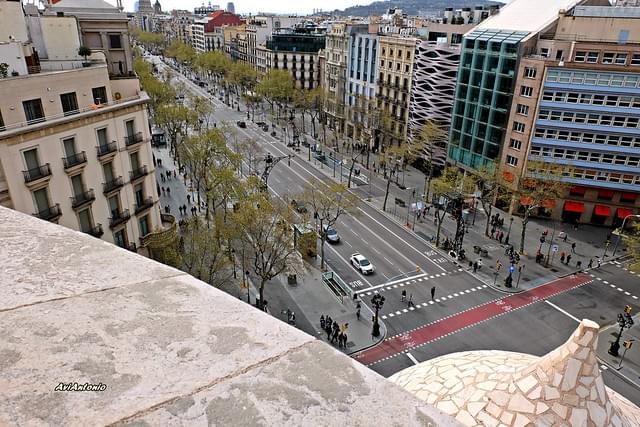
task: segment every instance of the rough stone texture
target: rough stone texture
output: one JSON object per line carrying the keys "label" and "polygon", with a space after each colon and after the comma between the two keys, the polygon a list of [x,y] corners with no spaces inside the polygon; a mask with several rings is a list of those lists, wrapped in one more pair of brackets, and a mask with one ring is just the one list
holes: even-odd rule
{"label": "rough stone texture", "polygon": [[[140,425],[371,425],[373,413],[377,424],[458,426],[457,422],[358,363],[300,331],[260,311],[181,272],[93,238],[4,208],[0,208],[0,259],[4,260],[0,277],[0,425],[103,425],[113,423]],[[60,382],[101,383],[107,386],[105,391],[66,392],[54,390]]]}
{"label": "rough stone texture", "polygon": [[[456,418],[467,426],[484,425],[504,425],[512,427],[529,425],[550,426],[620,426],[633,427],[640,425],[640,408],[605,386],[599,371],[595,354],[599,326],[593,322],[584,319],[567,342],[557,349],[542,357],[496,351],[482,351],[457,353],[434,359],[406,369],[394,375],[390,379],[415,394],[427,384],[438,383],[442,385],[433,393],[417,394],[422,398],[426,398],[438,407],[441,402],[458,399],[458,412],[447,411],[454,417],[464,410],[465,416]],[[452,366],[464,366],[464,376],[452,374]],[[457,392],[455,378],[466,386],[464,393]],[[474,418],[469,421],[467,414]]]}

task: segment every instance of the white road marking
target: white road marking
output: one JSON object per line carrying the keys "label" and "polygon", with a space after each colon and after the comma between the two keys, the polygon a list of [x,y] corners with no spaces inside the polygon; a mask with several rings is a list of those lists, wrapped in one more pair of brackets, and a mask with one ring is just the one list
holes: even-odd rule
{"label": "white road marking", "polygon": [[418,361],[411,353],[407,352],[406,354],[409,359],[416,365],[420,364],[419,363]]}
{"label": "white road marking", "polygon": [[580,323],[580,320],[576,317],[572,315],[563,309],[554,304],[547,300],[545,300],[545,303],[549,304],[551,306],[562,313],[579,323]]}

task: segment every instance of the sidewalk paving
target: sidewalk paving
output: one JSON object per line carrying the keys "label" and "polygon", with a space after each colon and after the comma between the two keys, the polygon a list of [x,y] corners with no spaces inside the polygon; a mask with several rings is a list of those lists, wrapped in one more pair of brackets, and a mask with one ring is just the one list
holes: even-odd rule
{"label": "sidewalk paving", "polygon": [[[386,330],[384,322],[380,319],[381,333],[380,337],[372,337],[373,314],[365,303],[361,303],[361,315],[358,321],[356,314],[356,304],[346,296],[342,301],[322,282],[322,271],[318,268],[320,261],[319,256],[314,259],[304,261],[304,272],[297,274],[297,284],[289,285],[285,275],[281,275],[267,285],[269,293],[274,291],[274,285],[278,286],[289,294],[301,310],[299,315],[296,311],[296,316],[303,315],[315,329],[317,338],[328,342],[327,335],[320,327],[320,315],[329,316],[340,325],[348,323],[347,337],[348,335],[347,349],[340,349],[334,344],[335,348],[348,354],[352,354],[376,345],[385,338]],[[287,307],[279,307],[274,311],[276,316]],[[269,301],[268,296],[264,298]]]}
{"label": "sidewalk paving", "polygon": [[[620,342],[621,347],[619,351],[620,357],[615,357],[607,353],[611,343],[615,341],[620,328],[616,324],[611,326],[600,329],[597,350],[597,355],[600,360],[612,370],[629,382],[633,383],[636,387],[640,387],[640,331],[637,327],[633,327],[624,331]],[[631,348],[626,351],[623,361],[622,356],[625,349],[622,345],[623,342],[631,339],[635,340]],[[640,315],[633,316],[636,325],[640,320]],[[620,360],[622,360],[622,364],[620,368]]]}

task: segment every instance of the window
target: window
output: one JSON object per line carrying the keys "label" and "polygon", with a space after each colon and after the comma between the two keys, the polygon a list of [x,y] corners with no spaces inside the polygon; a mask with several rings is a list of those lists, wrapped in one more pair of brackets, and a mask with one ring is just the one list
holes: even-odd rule
{"label": "window", "polygon": [[146,215],[139,219],[140,236],[145,236],[150,233],[149,232],[149,224],[148,215]]}
{"label": "window", "polygon": [[599,52],[588,52],[586,59],[586,62],[589,63],[597,63],[598,61],[599,56]]}
{"label": "window", "polygon": [[129,137],[133,138],[134,134],[135,136],[135,131],[134,120],[129,120],[125,122],[126,135]]}
{"label": "window", "polygon": [[108,203],[112,219],[113,218],[118,218],[120,213],[120,204],[119,195],[117,194],[108,198]]}
{"label": "window", "polygon": [[511,166],[517,166],[518,162],[518,160],[517,158],[513,156],[507,155],[506,158],[506,163]]}
{"label": "window", "polygon": [[130,157],[131,169],[134,171],[140,168],[140,165],[138,152],[135,152],[130,154]]}
{"label": "window", "polygon": [[35,99],[31,100],[23,101],[23,107],[28,124],[38,123],[44,121],[44,114],[41,99]]}
{"label": "window", "polygon": [[107,37],[109,37],[109,43],[110,49],[122,49],[121,36],[120,34],[111,34]]}
{"label": "window", "polygon": [[74,91],[69,93],[61,94],[60,97],[63,111],[65,116],[66,116],[78,113],[78,106],[76,94]]}
{"label": "window", "polygon": [[614,63],[617,65],[626,65],[627,59],[627,54],[625,53],[617,53],[615,56]]}
{"label": "window", "polygon": [[605,52],[603,56],[602,63],[605,64],[612,64],[614,63],[615,53],[609,52]]}
{"label": "window", "polygon": [[521,148],[522,142],[519,140],[514,139],[510,139],[510,148],[517,149],[515,150],[520,150]]}
{"label": "window", "polygon": [[46,187],[33,192],[34,200],[34,204],[37,214],[46,211],[50,207],[48,190]]}
{"label": "window", "polygon": [[40,167],[40,164],[37,147],[32,149],[26,150],[23,153],[24,158],[27,170],[30,171],[36,169]]}
{"label": "window", "polygon": [[63,146],[65,154],[66,157],[70,157],[76,155],[75,138],[71,137],[73,138],[69,138],[63,139]]}
{"label": "window", "polygon": [[531,97],[533,93],[533,88],[528,86],[522,86],[521,89],[520,94],[523,96],[527,97]]}
{"label": "window", "polygon": [[115,178],[114,174],[113,163],[112,162],[108,162],[103,165],[103,171],[105,179],[105,182],[110,182],[114,180]]}
{"label": "window", "polygon": [[94,103],[95,104],[100,104],[108,102],[106,90],[107,89],[103,86],[101,87],[92,88],[92,92]]}
{"label": "window", "polygon": [[524,115],[528,115],[529,110],[529,106],[524,105],[522,104],[518,104],[517,107],[517,114]]}
{"label": "window", "polygon": [[108,142],[107,128],[101,128],[96,131],[97,138],[99,147],[103,147],[105,146],[109,143]]}
{"label": "window", "polygon": [[520,122],[517,122],[517,121],[513,123],[513,129],[515,132],[522,133],[525,131],[525,124]]}
{"label": "window", "polygon": [[586,51],[576,51],[574,58],[574,61],[577,62],[585,62],[587,53]]}
{"label": "window", "polygon": [[529,78],[535,78],[537,73],[537,69],[532,67],[525,67],[524,73],[524,77]]}
{"label": "window", "polygon": [[72,175],[71,180],[72,188],[74,196],[78,196],[83,194],[85,190],[85,186],[82,178],[82,174],[78,174],[73,176]]}
{"label": "window", "polygon": [[78,217],[80,228],[81,231],[86,233],[90,231],[93,227],[93,223],[91,215],[91,209],[89,208],[85,209],[78,212]]}
{"label": "window", "polygon": [[630,65],[635,66],[640,66],[640,54],[633,54],[631,60]]}
{"label": "window", "polygon": [[543,57],[548,58],[549,56],[550,51],[549,48],[541,48],[540,51],[540,55]]}
{"label": "window", "polygon": [[123,229],[118,231],[113,234],[114,238],[114,243],[118,246],[123,248],[127,246],[127,242],[126,229]]}

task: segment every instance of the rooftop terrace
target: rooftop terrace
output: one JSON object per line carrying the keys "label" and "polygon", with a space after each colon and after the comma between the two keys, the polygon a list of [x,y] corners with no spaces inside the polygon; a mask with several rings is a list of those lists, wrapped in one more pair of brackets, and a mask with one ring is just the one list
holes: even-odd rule
{"label": "rooftop terrace", "polygon": [[[0,258],[2,262],[0,278],[0,425],[102,425],[107,424],[172,425],[350,425],[457,426],[457,422],[351,359],[310,336],[182,272],[91,237],[0,206]],[[79,392],[59,391],[71,383],[104,385],[104,390]]]}

